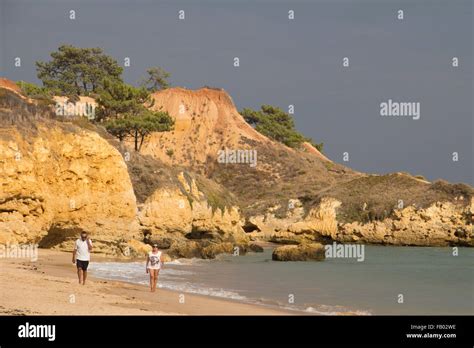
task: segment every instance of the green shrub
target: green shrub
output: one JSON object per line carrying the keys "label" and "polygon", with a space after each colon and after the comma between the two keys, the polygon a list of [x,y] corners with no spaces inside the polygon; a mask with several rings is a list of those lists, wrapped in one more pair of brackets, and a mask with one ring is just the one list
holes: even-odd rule
{"label": "green shrub", "polygon": [[321,152],[324,144],[319,144],[313,143],[312,139],[305,137],[296,130],[293,118],[288,114],[282,111],[280,108],[268,105],[261,105],[261,111],[257,111],[245,108],[240,112],[246,122],[253,126],[260,133],[274,140],[282,143],[289,147],[294,148],[300,147],[303,142],[309,142]]}

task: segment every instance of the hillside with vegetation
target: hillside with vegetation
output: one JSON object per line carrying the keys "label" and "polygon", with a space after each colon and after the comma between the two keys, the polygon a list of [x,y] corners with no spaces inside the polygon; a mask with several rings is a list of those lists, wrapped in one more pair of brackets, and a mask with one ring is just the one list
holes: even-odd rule
{"label": "hillside with vegetation", "polygon": [[[300,244],[331,241],[407,245],[473,245],[473,188],[467,184],[438,181],[432,183],[408,173],[368,174],[359,172],[332,161],[321,152],[323,146],[297,131],[292,117],[275,106],[263,105],[260,110],[243,109],[239,112],[230,96],[222,89],[208,87],[192,90],[169,86],[169,73],[158,67],[149,68],[140,86],[132,86],[121,80],[122,68],[100,49],[85,49],[64,45],[51,54],[51,61],[37,63],[40,86],[23,81],[0,80],[0,109],[3,183],[0,199],[1,240],[35,240],[48,247],[67,248],[78,229],[85,229],[102,236],[100,249],[109,254],[127,254],[126,250],[143,251],[152,240],[157,242],[173,256],[194,257],[213,257],[220,252],[231,252],[237,244],[241,250],[252,250],[252,241],[269,241],[286,244]],[[76,105],[87,103],[94,106],[94,113],[88,116],[56,113],[59,101]]]}

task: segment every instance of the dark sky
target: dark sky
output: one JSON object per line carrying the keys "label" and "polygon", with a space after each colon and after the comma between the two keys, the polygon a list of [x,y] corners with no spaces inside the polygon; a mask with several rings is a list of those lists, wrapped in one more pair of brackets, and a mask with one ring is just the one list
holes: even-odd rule
{"label": "dark sky", "polygon": [[[324,142],[325,153],[333,160],[365,172],[380,173],[403,171],[423,175],[431,180],[442,178],[455,182],[473,182],[473,0],[424,0],[394,1],[390,0],[262,1],[229,0],[223,1],[122,1],[98,0],[94,1],[0,0],[0,75],[11,79],[37,82],[34,61],[48,59],[49,53],[64,43],[85,47],[99,47],[122,63],[125,57],[131,57],[131,67],[125,68],[124,76],[127,82],[135,84],[150,66],[161,66],[172,74],[171,84],[191,88],[207,85],[223,88],[228,91],[239,109],[246,107],[257,108],[262,104],[272,104],[287,110],[289,104],[294,104],[297,129],[318,142]],[[404,102],[419,102],[421,109],[420,119],[380,116],[380,103],[389,100]],[[350,67],[342,67],[342,57],[350,57]],[[459,67],[453,68],[451,64],[452,57],[459,57]],[[178,10],[185,10],[186,20],[178,20]],[[14,57],[21,57],[22,67],[14,67]],[[240,68],[233,67],[233,57],[240,57]],[[397,20],[398,9],[404,10],[404,21]],[[69,20],[69,10],[76,10],[76,20]],[[288,10],[295,10],[295,20],[288,20]],[[459,162],[452,162],[452,152],[459,152]],[[343,162],[343,152],[349,152],[349,162]]]}

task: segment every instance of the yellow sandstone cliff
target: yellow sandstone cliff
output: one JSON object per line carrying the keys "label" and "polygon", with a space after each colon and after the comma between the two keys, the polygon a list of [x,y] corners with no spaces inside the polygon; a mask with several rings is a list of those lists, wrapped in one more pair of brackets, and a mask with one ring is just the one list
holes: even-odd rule
{"label": "yellow sandstone cliff", "polygon": [[43,246],[67,247],[71,245],[71,238],[76,237],[81,229],[89,231],[95,241],[96,251],[115,252],[109,244],[121,239],[127,240],[138,229],[135,219],[137,207],[132,185],[120,153],[96,133],[77,129],[71,133],[54,123],[39,125],[35,134],[23,134],[13,127],[1,128],[0,147],[0,175],[1,179],[0,198],[0,243],[39,243]]}

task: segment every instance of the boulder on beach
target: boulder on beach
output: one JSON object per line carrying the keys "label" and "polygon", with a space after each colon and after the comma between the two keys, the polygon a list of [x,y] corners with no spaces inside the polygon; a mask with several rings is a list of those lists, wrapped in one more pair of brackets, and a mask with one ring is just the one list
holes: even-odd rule
{"label": "boulder on beach", "polygon": [[255,243],[250,243],[248,246],[249,251],[256,252],[263,252],[264,250],[262,246]]}
{"label": "boulder on beach", "polygon": [[287,245],[275,248],[272,254],[272,260],[277,261],[307,261],[312,260],[317,261],[321,261],[325,259],[325,250],[323,245],[319,243],[311,243],[313,244],[299,245]]}
{"label": "boulder on beach", "polygon": [[229,242],[225,242],[227,243],[214,243],[202,248],[201,253],[201,257],[205,259],[214,259],[217,255],[225,253],[225,254],[229,254],[233,253],[234,249],[234,245]]}

